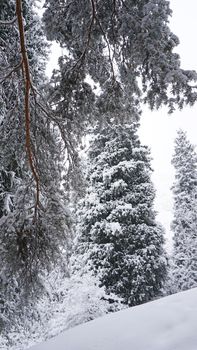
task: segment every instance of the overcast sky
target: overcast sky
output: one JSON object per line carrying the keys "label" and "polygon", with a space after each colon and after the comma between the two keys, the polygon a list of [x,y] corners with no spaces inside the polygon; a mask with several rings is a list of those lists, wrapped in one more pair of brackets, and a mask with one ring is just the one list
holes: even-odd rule
{"label": "overcast sky", "polygon": [[[193,107],[184,108],[181,112],[177,111],[172,115],[168,115],[166,109],[161,109],[156,112],[151,112],[146,108],[144,110],[141,122],[140,135],[142,142],[148,144],[151,148],[153,159],[153,167],[154,171],[153,178],[157,191],[156,204],[156,208],[159,213],[158,217],[160,222],[164,225],[168,241],[167,244],[171,248],[171,242],[170,223],[172,219],[172,194],[170,190],[174,179],[174,172],[171,162],[176,134],[177,130],[181,128],[187,132],[188,136],[192,143],[197,144],[197,104]],[[170,26],[172,30],[180,39],[180,44],[175,51],[181,55],[182,68],[187,69],[193,69],[197,70],[197,38],[196,40],[197,26],[196,16],[197,14],[197,0],[171,0],[170,3],[173,13]]]}
{"label": "overcast sky", "polygon": [[[172,115],[168,115],[164,108],[156,112],[150,112],[148,108],[144,108],[141,122],[140,135],[142,143],[149,145],[151,148],[153,160],[153,170],[154,168],[153,179],[157,192],[155,204],[158,215],[158,219],[166,229],[167,245],[170,250],[172,239],[172,235],[170,231],[170,223],[172,219],[172,194],[170,189],[173,183],[174,176],[173,169],[171,165],[171,160],[173,152],[174,142],[177,130],[180,128],[188,132],[188,136],[192,143],[197,144],[197,105],[191,108],[187,107],[182,111],[177,111]],[[197,0],[170,0],[171,9],[173,10],[170,26],[171,30],[180,38],[180,44],[176,50],[181,55],[182,68],[187,69],[193,69],[197,70],[197,41],[196,37],[197,29],[197,23],[196,19],[197,13]],[[50,75],[52,69],[56,64],[61,51],[58,45],[54,43],[52,56],[46,72]]]}

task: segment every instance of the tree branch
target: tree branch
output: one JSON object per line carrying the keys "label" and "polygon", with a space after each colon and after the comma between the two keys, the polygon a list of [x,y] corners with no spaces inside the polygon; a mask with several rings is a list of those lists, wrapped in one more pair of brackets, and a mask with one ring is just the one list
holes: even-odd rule
{"label": "tree branch", "polygon": [[9,73],[2,78],[2,80],[0,80],[0,84],[1,84],[7,79],[15,72],[22,67],[22,60],[18,65],[13,68]]}
{"label": "tree branch", "polygon": [[98,18],[96,16],[96,20],[100,28],[103,35],[105,41],[107,45],[108,50],[108,54],[109,60],[111,66],[113,81],[117,80],[115,78],[115,74],[114,69],[113,60],[111,56],[111,50],[109,42],[105,32],[104,31],[104,30]]}
{"label": "tree branch", "polygon": [[26,47],[25,38],[24,26],[22,12],[22,0],[16,0],[16,13],[18,25],[20,40],[21,53],[24,76],[25,94],[24,108],[25,110],[25,122],[26,144],[26,150],[29,163],[31,171],[33,175],[36,185],[36,190],[35,213],[35,219],[37,215],[37,210],[39,206],[39,200],[40,188],[39,177],[35,165],[34,156],[32,150],[31,144],[30,121],[31,123],[30,116],[30,90],[32,85],[29,64]]}
{"label": "tree branch", "polygon": [[87,38],[84,49],[81,55],[72,68],[73,71],[79,63],[79,67],[81,67],[83,61],[86,55],[87,51],[88,50],[91,38],[91,34],[95,19],[96,19],[96,9],[95,5],[94,0],[90,0],[91,5],[92,9],[92,13],[89,27],[87,33]]}
{"label": "tree branch", "polygon": [[7,25],[5,26],[9,25],[7,26],[12,25],[17,21],[17,17],[15,17],[11,20],[7,21],[0,20],[0,25]]}

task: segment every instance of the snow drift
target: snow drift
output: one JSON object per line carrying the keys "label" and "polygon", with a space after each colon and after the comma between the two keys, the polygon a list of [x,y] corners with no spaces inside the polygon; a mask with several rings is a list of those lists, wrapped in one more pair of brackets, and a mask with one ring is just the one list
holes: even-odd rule
{"label": "snow drift", "polygon": [[71,329],[52,339],[44,343],[31,347],[32,350],[197,350],[197,288],[160,299],[152,302],[111,314]]}

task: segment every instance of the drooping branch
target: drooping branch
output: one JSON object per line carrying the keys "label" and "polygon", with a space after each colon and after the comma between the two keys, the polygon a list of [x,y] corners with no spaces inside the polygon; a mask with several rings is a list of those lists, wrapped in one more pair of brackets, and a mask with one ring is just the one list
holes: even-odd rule
{"label": "drooping branch", "polygon": [[111,50],[109,42],[107,38],[107,37],[106,33],[105,33],[103,28],[101,24],[99,19],[96,17],[97,22],[100,28],[103,35],[103,37],[105,41],[107,46],[108,52],[109,61],[111,66],[112,74],[113,81],[115,81],[115,75],[113,61],[111,53]]}
{"label": "drooping branch", "polygon": [[20,63],[13,68],[11,68],[13,69],[9,71],[11,72],[9,72],[0,80],[0,84],[1,84],[7,79],[15,72],[22,67],[22,60]]}
{"label": "drooping branch", "polygon": [[7,26],[12,25],[17,21],[17,17],[15,17],[11,20],[7,21],[0,20],[0,25],[7,25],[5,26],[9,25]]}
{"label": "drooping branch", "polygon": [[24,108],[25,112],[25,124],[26,146],[26,150],[29,163],[31,171],[33,175],[36,185],[36,193],[35,212],[35,216],[36,216],[39,203],[39,194],[40,190],[39,177],[35,166],[34,157],[31,144],[31,135],[30,128],[31,124],[30,115],[30,92],[32,84],[29,63],[26,46],[24,26],[22,12],[22,0],[16,0],[16,13],[18,25],[20,41],[21,54],[22,58],[22,63],[24,76],[25,94]]}
{"label": "drooping branch", "polygon": [[[65,149],[67,149],[67,155],[69,162],[69,163],[73,163],[73,161],[76,157],[76,151],[73,146],[71,140],[69,140],[69,136],[67,131],[66,130],[61,124],[61,122],[50,108],[45,108],[45,107],[41,102],[37,100],[37,95],[39,95],[39,93],[32,85],[32,89],[34,98],[35,105],[39,107],[42,111],[46,118],[52,122],[56,125],[59,131],[63,142],[65,146]],[[47,107],[47,103],[46,101],[44,103]]]}
{"label": "drooping branch", "polygon": [[91,8],[92,8],[92,12],[90,22],[90,24],[87,31],[87,37],[84,49],[81,55],[75,64],[72,68],[73,71],[78,65],[79,63],[79,67],[81,66],[88,50],[91,38],[91,35],[94,23],[96,19],[96,9],[95,5],[94,0],[90,0]]}
{"label": "drooping branch", "polygon": [[[85,44],[84,49],[81,55],[72,68],[73,71],[78,65],[78,69],[82,65],[88,51],[90,45],[92,30],[93,32],[93,27],[95,23],[97,23],[103,35],[103,37],[106,43],[108,51],[110,66],[111,64],[112,74],[113,79],[115,82],[115,75],[113,63],[113,59],[111,54],[111,50],[109,42],[107,38],[107,36],[103,29],[99,19],[98,18],[96,9],[96,5],[94,0],[90,0],[91,10],[91,17],[89,26],[87,29],[87,38]],[[112,17],[114,16],[115,12],[116,4],[115,0],[114,0],[113,7]]]}

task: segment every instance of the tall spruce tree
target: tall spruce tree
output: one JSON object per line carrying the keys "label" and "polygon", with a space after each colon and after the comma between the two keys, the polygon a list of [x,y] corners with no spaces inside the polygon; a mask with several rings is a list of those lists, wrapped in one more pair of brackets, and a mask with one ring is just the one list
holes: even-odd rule
{"label": "tall spruce tree", "polygon": [[172,162],[175,169],[175,181],[173,186],[174,206],[174,218],[172,224],[172,230],[174,234],[174,245],[172,270],[173,288],[175,292],[188,289],[197,286],[197,208],[196,204],[197,198],[197,155],[194,147],[187,138],[187,134],[183,131],[179,129],[175,143],[175,151]]}
{"label": "tall spruce tree", "polygon": [[81,205],[82,207],[79,213],[79,228],[78,249],[80,254],[84,254],[85,259],[90,259],[89,265],[100,278],[101,285],[106,287],[107,292],[122,297],[124,302],[131,306],[148,301],[159,295],[166,275],[166,259],[163,245],[164,241],[163,230],[160,225],[156,222],[153,204],[155,193],[150,177],[151,170],[149,149],[142,146],[137,135],[135,126],[131,124],[117,125],[112,123],[97,131],[90,145],[87,178],[88,191]]}

